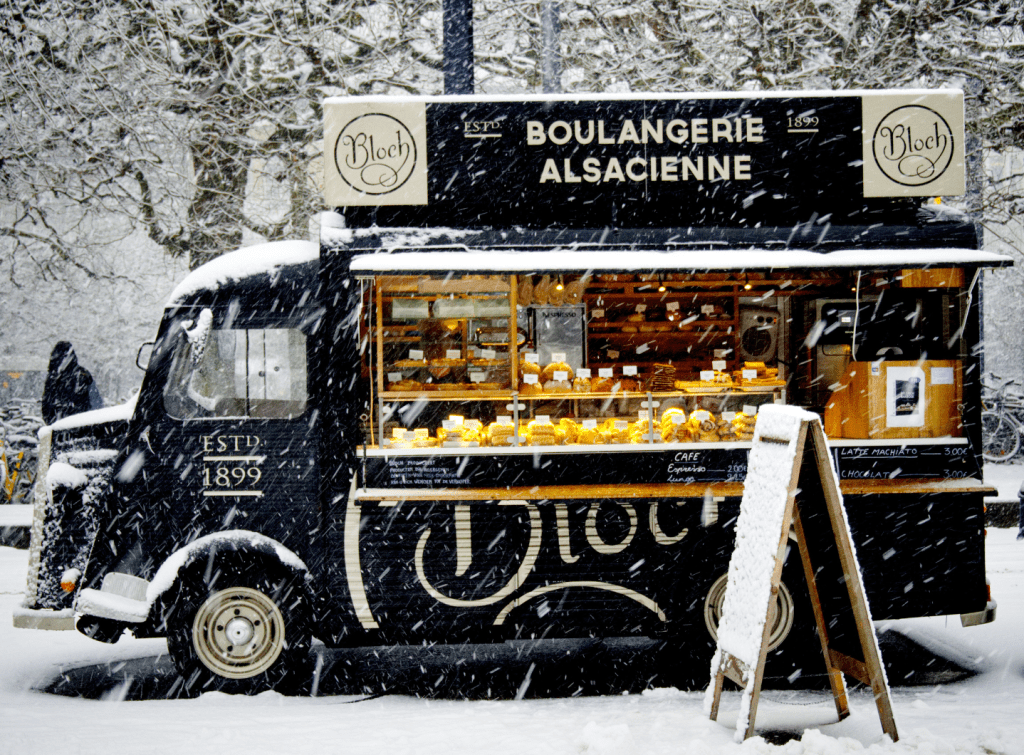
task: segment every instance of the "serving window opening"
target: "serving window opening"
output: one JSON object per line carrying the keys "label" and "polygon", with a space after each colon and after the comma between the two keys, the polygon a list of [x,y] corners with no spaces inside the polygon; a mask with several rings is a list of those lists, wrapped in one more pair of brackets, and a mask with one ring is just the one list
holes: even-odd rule
{"label": "serving window opening", "polygon": [[370,345],[363,353],[371,410],[364,428],[364,448],[379,451],[408,449],[491,448],[491,453],[524,447],[553,446],[565,453],[597,446],[653,447],[668,444],[742,444],[752,440],[758,409],[766,403],[792,403],[822,414],[832,439],[961,438],[964,344],[960,331],[968,301],[962,270],[862,272],[825,268],[811,271],[590,273],[368,275],[363,327]]}

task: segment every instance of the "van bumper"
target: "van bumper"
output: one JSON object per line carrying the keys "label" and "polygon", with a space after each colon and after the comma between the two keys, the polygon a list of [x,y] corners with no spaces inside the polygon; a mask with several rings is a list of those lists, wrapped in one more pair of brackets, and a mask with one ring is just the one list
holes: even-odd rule
{"label": "van bumper", "polygon": [[74,612],[70,609],[37,609],[18,607],[13,612],[13,627],[21,629],[29,629],[53,631],[60,631],[73,630],[75,626]]}
{"label": "van bumper", "polygon": [[985,608],[981,611],[971,613],[961,614],[961,622],[964,627],[983,625],[994,621],[996,617],[997,602],[993,600],[988,600]]}
{"label": "van bumper", "polygon": [[151,603],[145,596],[150,583],[146,580],[122,573],[111,572],[105,575],[100,590],[85,588],[80,591],[75,608],[77,613],[86,616],[107,619],[126,624],[135,624],[144,622],[148,619]]}

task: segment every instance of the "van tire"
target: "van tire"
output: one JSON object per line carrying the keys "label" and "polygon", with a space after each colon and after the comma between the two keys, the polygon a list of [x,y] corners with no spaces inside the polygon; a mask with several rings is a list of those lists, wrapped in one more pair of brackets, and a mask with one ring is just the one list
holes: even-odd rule
{"label": "van tire", "polygon": [[[779,592],[773,607],[770,647],[766,659],[764,682],[766,688],[778,689],[793,688],[820,688],[827,685],[827,678],[823,676],[825,670],[812,609],[798,554],[794,552],[784,567]],[[717,612],[723,597],[726,572],[708,581],[704,595],[698,606],[701,613],[701,626],[697,627],[705,639],[705,654],[713,654],[718,642],[712,632],[712,625],[717,632]],[[710,674],[710,657],[707,657],[707,667]]]}
{"label": "van tire", "polygon": [[[769,632],[769,652],[775,650],[788,638],[794,627],[796,611],[794,599],[785,582],[780,580],[778,593],[772,604],[769,619],[771,626]],[[711,583],[703,602],[703,616],[706,629],[713,642],[717,643],[717,632],[721,616],[728,573],[723,573]]]}
{"label": "van tire", "polygon": [[[782,600],[784,604],[779,620],[773,649],[767,655],[764,680],[765,688],[777,689],[794,688],[820,688],[827,685],[817,632],[799,557],[794,548],[784,567],[781,584],[785,590]],[[718,643],[711,629],[716,629],[727,572],[724,567],[707,571],[695,581],[682,608],[684,612],[665,647],[666,659],[662,681],[681,689],[705,689],[711,680],[711,662]]]}
{"label": "van tire", "polygon": [[203,558],[184,569],[180,577],[175,603],[168,617],[168,650],[183,680],[186,695],[216,690],[232,693],[252,694],[271,689],[288,690],[294,673],[304,669],[309,652],[311,636],[309,603],[302,588],[302,577],[279,564],[260,558],[247,559],[245,554],[235,552],[211,564]]}

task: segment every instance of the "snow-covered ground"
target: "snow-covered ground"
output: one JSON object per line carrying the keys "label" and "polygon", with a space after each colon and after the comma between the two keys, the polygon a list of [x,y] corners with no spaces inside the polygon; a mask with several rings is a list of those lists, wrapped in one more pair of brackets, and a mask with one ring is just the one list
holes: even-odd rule
{"label": "snow-covered ground", "polygon": [[1005,464],[994,464],[990,463],[985,465],[983,474],[985,483],[998,488],[998,494],[992,497],[993,500],[1016,501],[1021,484],[1024,479],[1024,461],[1018,459],[1015,463]]}
{"label": "snow-covered ground", "polygon": [[702,692],[661,689],[626,695],[545,699],[501,700],[430,699],[396,695],[365,699],[361,696],[286,697],[272,692],[249,698],[210,693],[192,700],[126,700],[116,687],[100,701],[38,692],[62,672],[106,661],[145,659],[150,666],[166,663],[164,641],[124,639],[114,646],[101,645],[72,632],[45,632],[13,629],[10,612],[22,598],[27,552],[0,547],[0,753],[189,753],[366,753],[432,755],[630,753],[658,754],[769,753],[838,755],[852,752],[948,755],[1015,755],[1024,751],[1024,541],[1017,542],[1014,529],[988,530],[988,569],[1000,611],[996,623],[964,630],[953,617],[889,623],[922,644],[982,669],[982,673],[964,681],[933,686],[893,687],[893,703],[901,740],[894,744],[883,737],[873,699],[862,690],[851,693],[852,717],[837,724],[830,695],[819,692],[764,692],[756,721],[758,731],[803,731],[801,739],[773,745],[760,736],[741,745],[732,742],[739,693],[725,693],[721,723],[708,721],[702,712]]}

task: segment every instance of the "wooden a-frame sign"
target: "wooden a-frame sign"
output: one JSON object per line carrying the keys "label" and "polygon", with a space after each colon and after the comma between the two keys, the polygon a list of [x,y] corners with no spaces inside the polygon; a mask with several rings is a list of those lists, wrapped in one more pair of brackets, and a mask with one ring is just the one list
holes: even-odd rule
{"label": "wooden a-frame sign", "polygon": [[[724,681],[727,676],[744,690],[735,736],[738,742],[752,735],[769,642],[773,598],[777,596],[791,528],[795,533],[833,696],[840,721],[850,714],[842,673],[872,687],[883,730],[895,742],[898,738],[887,685],[838,486],[819,417],[791,406],[765,406],[759,415],[737,527],[737,544],[729,567],[728,584],[706,702],[712,720],[716,720]],[[774,568],[768,580],[766,565],[774,554]],[[755,646],[759,628],[760,646]]]}

